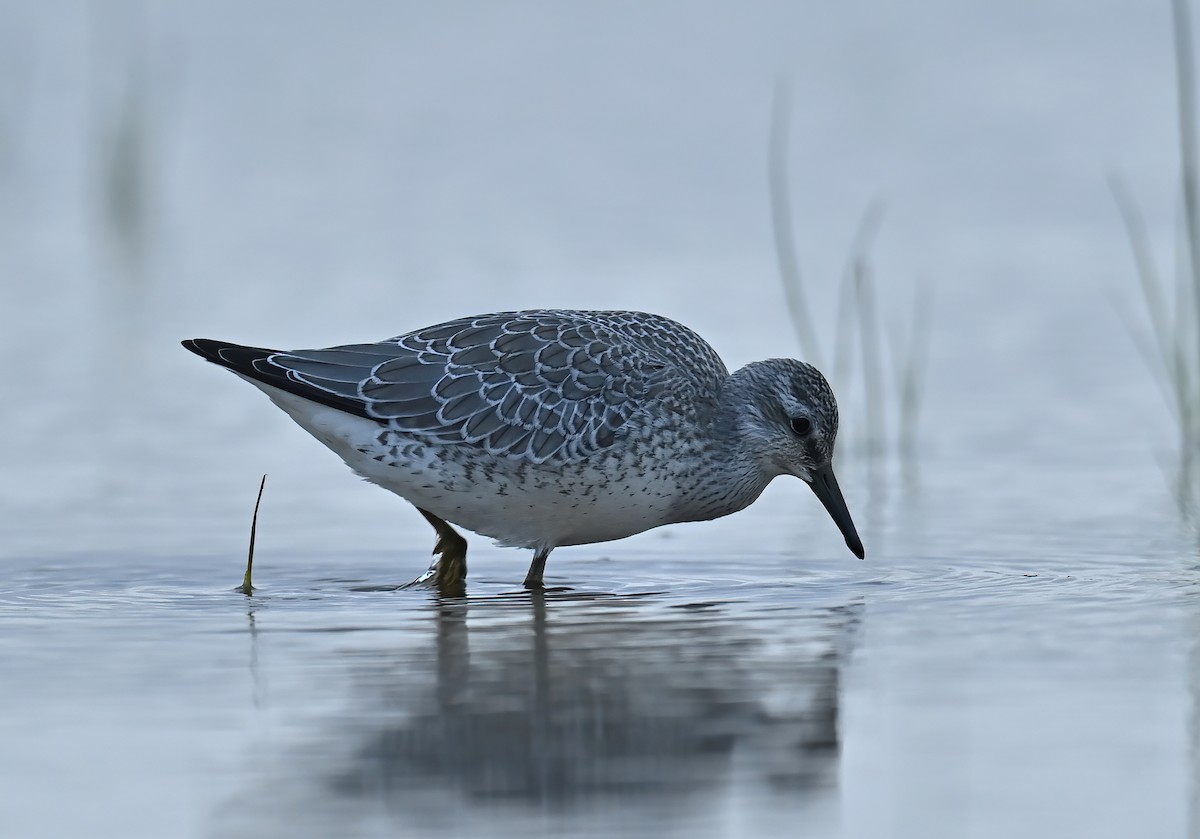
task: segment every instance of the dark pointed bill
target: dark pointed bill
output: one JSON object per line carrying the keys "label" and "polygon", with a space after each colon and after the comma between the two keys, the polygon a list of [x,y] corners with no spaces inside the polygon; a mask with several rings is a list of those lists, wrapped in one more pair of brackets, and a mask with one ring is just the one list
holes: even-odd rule
{"label": "dark pointed bill", "polygon": [[812,471],[813,480],[808,484],[826,509],[845,538],[846,544],[853,554],[860,559],[865,558],[865,551],[833,472],[831,463]]}

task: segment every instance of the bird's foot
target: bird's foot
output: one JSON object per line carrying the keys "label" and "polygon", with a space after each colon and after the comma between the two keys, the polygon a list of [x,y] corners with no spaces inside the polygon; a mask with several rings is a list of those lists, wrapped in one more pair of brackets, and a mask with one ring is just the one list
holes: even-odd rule
{"label": "bird's foot", "polygon": [[445,532],[441,533],[434,549],[434,554],[439,557],[431,564],[431,570],[436,569],[434,584],[438,591],[444,595],[457,596],[464,596],[467,573],[467,565],[466,561],[467,543],[463,537],[448,527]]}
{"label": "bird's foot", "polygon": [[466,588],[467,566],[466,561],[467,541],[447,525],[443,528],[438,528],[438,540],[433,550],[435,558],[423,574],[402,588],[426,587],[435,589],[444,596],[460,597],[465,595]]}
{"label": "bird's foot", "polygon": [[524,588],[529,591],[545,591],[545,585],[543,579],[544,571],[547,559],[550,552],[550,548],[539,548],[535,553],[524,582]]}

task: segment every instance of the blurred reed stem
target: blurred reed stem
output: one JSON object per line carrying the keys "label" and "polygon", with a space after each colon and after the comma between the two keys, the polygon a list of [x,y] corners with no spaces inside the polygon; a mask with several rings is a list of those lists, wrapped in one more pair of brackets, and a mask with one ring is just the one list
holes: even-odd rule
{"label": "blurred reed stem", "polygon": [[821,367],[818,338],[810,315],[792,233],[793,227],[788,174],[788,151],[790,132],[790,87],[785,79],[778,79],[774,90],[769,138],[768,177],[776,254],[790,317],[805,359],[814,366]]}
{"label": "blurred reed stem", "polygon": [[919,281],[913,297],[912,309],[909,321],[907,341],[902,340],[900,326],[892,325],[893,346],[891,356],[895,365],[893,372],[894,380],[899,383],[899,409],[897,423],[897,442],[903,465],[902,473],[915,479],[917,464],[917,439],[924,374],[927,362],[931,321],[932,301],[931,287],[927,281]]}
{"label": "blurred reed stem", "polygon": [[1137,328],[1131,328],[1135,344],[1156,379],[1178,423],[1178,470],[1176,478],[1176,499],[1182,513],[1189,518],[1197,518],[1197,456],[1200,452],[1200,152],[1197,145],[1195,70],[1191,17],[1187,0],[1171,0],[1175,56],[1181,204],[1176,226],[1174,283],[1170,289],[1156,266],[1145,221],[1125,183],[1114,176],[1109,181],[1130,245],[1151,334],[1148,338]]}
{"label": "blurred reed stem", "polygon": [[886,450],[884,435],[884,407],[880,343],[878,339],[878,321],[871,270],[865,260],[856,260],[855,265],[855,298],[859,313],[859,331],[863,377],[864,410],[866,421],[866,432],[864,443],[867,459],[868,478],[871,485],[878,485],[877,460]]}
{"label": "blurred reed stem", "polygon": [[[1200,190],[1198,192],[1195,84],[1195,74],[1189,5],[1186,0],[1174,0],[1173,6],[1180,140],[1181,177],[1184,205],[1185,239],[1187,246],[1189,280],[1187,284],[1191,290],[1193,327],[1200,326],[1200,294],[1196,293],[1195,285],[1200,279]],[[1196,345],[1197,334],[1195,329],[1188,335],[1193,362],[1200,354],[1200,345]]]}
{"label": "blurred reed stem", "polygon": [[95,212],[93,226],[98,244],[110,258],[117,277],[137,289],[143,286],[152,250],[155,215],[161,208],[158,202],[163,107],[167,100],[164,74],[152,71],[146,10],[137,4],[116,14],[97,7],[90,18],[92,60],[91,115],[88,144]]}
{"label": "blurred reed stem", "polygon": [[879,339],[880,327],[873,272],[869,262],[869,245],[880,216],[877,203],[867,210],[852,250],[852,258],[857,321],[860,343],[866,428],[865,446],[869,456],[880,455],[886,451],[885,424],[886,407],[884,397],[882,345]]}

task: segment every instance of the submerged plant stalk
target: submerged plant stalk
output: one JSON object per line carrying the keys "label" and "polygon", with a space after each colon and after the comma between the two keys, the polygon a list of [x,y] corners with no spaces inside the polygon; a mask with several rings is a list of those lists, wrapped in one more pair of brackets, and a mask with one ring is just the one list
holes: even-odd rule
{"label": "submerged plant stalk", "polygon": [[252,578],[252,568],[254,556],[256,536],[257,518],[265,485],[266,473],[261,480],[252,517],[247,564],[242,583],[238,590],[248,597],[253,593]]}

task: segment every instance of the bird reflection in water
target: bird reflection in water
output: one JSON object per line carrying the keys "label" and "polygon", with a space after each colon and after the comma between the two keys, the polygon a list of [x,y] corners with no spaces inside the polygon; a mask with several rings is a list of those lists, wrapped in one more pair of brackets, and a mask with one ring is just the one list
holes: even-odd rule
{"label": "bird reflection in water", "polygon": [[387,809],[437,819],[432,803],[442,801],[451,812],[472,804],[521,803],[541,808],[568,809],[648,797],[682,802],[736,782],[757,781],[762,791],[789,792],[828,788],[835,781],[838,750],[839,668],[854,617],[852,610],[837,609],[802,618],[777,613],[770,621],[731,620],[720,606],[671,608],[630,601],[565,602],[536,592],[529,595],[529,617],[524,626],[512,624],[513,603],[446,601],[437,604],[436,678],[411,692],[413,661],[394,662],[379,683],[385,688],[362,718],[376,720],[362,735],[349,767],[332,778],[330,788],[337,797],[387,800]]}
{"label": "bird reflection in water", "polygon": [[593,596],[570,592],[532,592],[502,597],[440,600],[430,604],[437,642],[396,650],[349,651],[339,658],[351,681],[351,702],[331,725],[286,759],[284,774],[264,781],[237,811],[241,822],[236,835],[272,836],[285,812],[288,835],[375,835],[382,822],[387,835],[477,834],[493,836],[571,833],[583,823],[591,834],[604,825],[635,833],[661,826],[707,836],[714,818],[750,811],[757,824],[789,823],[817,800],[836,801],[840,672],[857,624],[858,608],[793,603],[668,603],[657,596]]}

